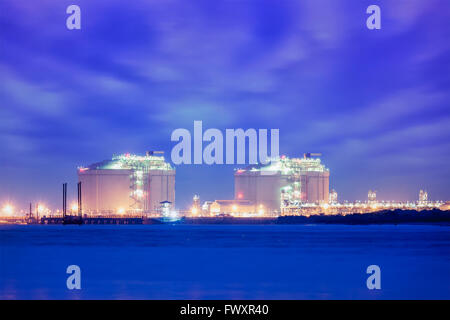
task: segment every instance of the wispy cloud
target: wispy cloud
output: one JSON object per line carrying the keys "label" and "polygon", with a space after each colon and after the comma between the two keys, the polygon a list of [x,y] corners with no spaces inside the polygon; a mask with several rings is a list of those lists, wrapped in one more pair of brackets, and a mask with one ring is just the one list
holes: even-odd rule
{"label": "wispy cloud", "polygon": [[[414,195],[417,181],[423,179],[418,169],[428,172],[438,187],[429,191],[438,198],[448,198],[448,171],[435,170],[450,159],[447,149],[448,137],[450,53],[450,5],[444,0],[379,1],[382,11],[382,30],[371,32],[365,27],[366,9],[371,1],[273,1],[263,0],[227,1],[186,1],[176,0],[154,1],[76,1],[82,9],[82,30],[72,32],[65,28],[66,8],[71,2],[50,0],[35,2],[6,0],[0,6],[0,163],[10,168],[11,175],[26,167],[33,172],[36,179],[54,181],[68,168],[107,157],[112,153],[126,151],[142,152],[149,147],[171,150],[170,131],[181,126],[189,128],[194,120],[203,120],[206,126],[221,128],[280,128],[281,150],[295,156],[307,151],[323,151],[325,161],[332,169],[332,180],[344,197],[351,198],[367,186],[367,177],[353,175],[354,168],[373,167],[382,175],[383,171],[410,172],[397,180]],[[0,192],[13,193],[23,188],[24,180],[0,185]],[[208,187],[203,187],[203,198],[221,197]],[[180,189],[181,203],[190,199],[189,190]],[[178,180],[188,176],[189,168],[178,168]],[[231,190],[233,185],[231,171],[224,183]],[[222,167],[215,172],[222,178],[230,168]],[[54,185],[44,183],[43,190],[53,190]],[[375,183],[382,185],[381,177],[371,176]],[[209,182],[203,179],[197,184],[207,186]],[[61,168],[48,172],[49,165]]]}

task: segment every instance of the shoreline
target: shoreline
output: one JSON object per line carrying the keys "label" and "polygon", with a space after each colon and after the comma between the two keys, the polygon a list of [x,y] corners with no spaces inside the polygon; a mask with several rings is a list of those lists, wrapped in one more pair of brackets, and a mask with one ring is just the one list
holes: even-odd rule
{"label": "shoreline", "polygon": [[280,225],[289,224],[297,224],[301,225],[310,224],[324,224],[347,225],[375,225],[388,224],[392,225],[403,224],[413,224],[428,225],[433,224],[446,225],[450,225],[450,211],[443,211],[438,209],[417,211],[415,210],[386,210],[370,213],[360,214],[358,213],[346,215],[322,215],[300,216],[280,216],[276,218],[246,218],[224,217],[214,217],[184,218],[182,224],[274,224]]}
{"label": "shoreline", "polygon": [[[450,210],[444,211],[437,209],[417,211],[396,209],[397,210],[385,210],[371,213],[359,214],[359,213],[344,215],[322,215],[300,216],[258,217],[234,217],[230,216],[212,217],[184,217],[178,220],[173,221],[156,218],[133,218],[132,220],[118,217],[114,218],[89,217],[83,219],[82,225],[142,225],[165,224],[200,225],[209,225],[213,224],[224,225],[285,225],[289,224],[294,225],[319,224],[338,225],[396,225],[400,224],[419,225],[450,225]],[[62,218],[47,218],[43,217],[39,222],[30,223],[14,221],[0,221],[0,225],[56,225],[63,224]]]}

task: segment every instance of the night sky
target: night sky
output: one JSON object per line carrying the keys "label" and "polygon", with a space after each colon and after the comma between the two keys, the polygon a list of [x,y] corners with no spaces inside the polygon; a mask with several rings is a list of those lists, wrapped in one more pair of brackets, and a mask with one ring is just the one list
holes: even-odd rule
{"label": "night sky", "polygon": [[[378,198],[386,200],[417,200],[419,189],[425,188],[432,200],[450,200],[450,2],[446,0],[365,1],[245,0],[134,0],[130,1],[108,0],[0,0],[0,204],[10,200],[18,208],[26,208],[28,202],[41,201],[51,206],[61,206],[61,183],[69,181],[69,193],[75,199],[76,167],[111,158],[113,154],[129,152],[144,154],[146,150],[164,150],[168,159],[175,143],[170,141],[171,132],[177,128],[193,129],[193,120],[202,120],[204,128],[280,129],[280,153],[299,157],[305,152],[321,152],[323,161],[331,171],[331,187],[337,190],[340,200],[365,200],[369,189],[378,190]],[[177,207],[188,205],[195,192],[204,200],[224,199],[233,197],[233,165],[179,165],[177,169],[176,187]],[[66,9],[71,3],[81,6],[82,30],[67,30],[66,25]],[[366,9],[371,3],[381,6],[381,30],[368,30]]]}

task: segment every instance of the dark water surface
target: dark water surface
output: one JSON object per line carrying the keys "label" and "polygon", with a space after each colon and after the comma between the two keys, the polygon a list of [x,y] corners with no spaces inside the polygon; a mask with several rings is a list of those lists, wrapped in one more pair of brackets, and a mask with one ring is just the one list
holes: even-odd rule
{"label": "dark water surface", "polygon": [[[0,229],[0,299],[7,299],[384,299],[450,299],[450,226],[387,225],[377,226],[309,225],[194,225],[84,226],[22,226],[2,225]],[[68,290],[66,286],[66,267],[73,264],[81,267],[81,290]],[[368,290],[366,286],[366,267],[374,264],[381,267],[381,290]]]}

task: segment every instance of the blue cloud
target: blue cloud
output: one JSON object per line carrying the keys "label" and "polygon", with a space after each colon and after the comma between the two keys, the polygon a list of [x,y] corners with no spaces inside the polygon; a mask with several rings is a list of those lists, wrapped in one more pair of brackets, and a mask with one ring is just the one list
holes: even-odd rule
{"label": "blue cloud", "polygon": [[[382,30],[370,31],[365,27],[365,9],[371,1],[180,1],[117,1],[76,1],[82,10],[82,30],[70,31],[65,28],[66,7],[73,2],[51,0],[35,2],[4,0],[0,12],[0,164],[9,170],[0,181],[0,196],[13,197],[25,205],[33,197],[43,197],[55,205],[59,204],[59,183],[65,180],[76,181],[75,166],[101,160],[119,152],[142,152],[151,148],[171,151],[170,132],[179,127],[191,128],[194,120],[203,120],[205,127],[230,128],[280,128],[280,150],[293,156],[309,151],[324,152],[324,161],[332,170],[332,183],[343,199],[364,198],[368,188],[378,188],[380,196],[415,199],[419,186],[427,187],[432,199],[448,199],[449,127],[450,44],[449,5],[447,1],[379,1],[382,11]],[[190,202],[193,183],[204,200],[232,196],[232,167],[221,166],[216,168],[179,167],[177,171],[177,200],[181,206]],[[212,181],[222,180],[220,187],[211,188]]]}

